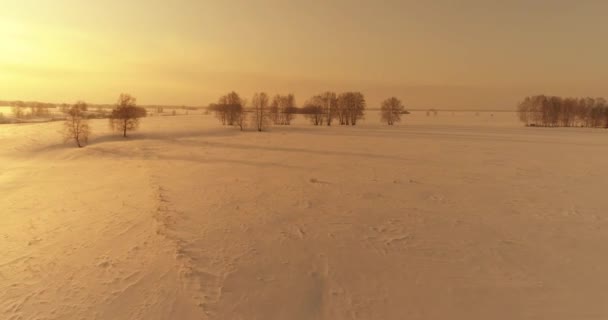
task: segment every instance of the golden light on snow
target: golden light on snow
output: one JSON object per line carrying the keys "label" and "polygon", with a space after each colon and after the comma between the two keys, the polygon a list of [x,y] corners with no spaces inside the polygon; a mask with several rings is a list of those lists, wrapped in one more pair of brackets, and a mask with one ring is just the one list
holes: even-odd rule
{"label": "golden light on snow", "polygon": [[0,320],[37,319],[163,320],[168,319],[456,319],[607,319],[608,221],[608,101],[594,97],[606,95],[608,45],[606,24],[607,1],[537,0],[533,1],[441,0],[305,0],[175,0],[0,0]]}
{"label": "golden light on snow", "polygon": [[315,127],[299,116],[289,127],[276,127],[262,134],[222,126],[214,116],[179,112],[181,116],[151,117],[143,120],[141,130],[125,140],[109,130],[106,119],[90,120],[94,135],[84,150],[62,143],[61,121],[28,126],[0,125],[0,319],[32,319],[42,314],[58,318],[143,319],[268,319],[351,319],[355,313],[366,319],[406,319],[413,314],[422,319],[518,319],[525,313],[540,319],[581,319],[592,314],[606,319],[605,296],[608,284],[603,281],[608,264],[605,257],[608,174],[605,130],[570,128],[527,128],[518,123],[514,113],[443,113],[428,117],[421,111],[406,116],[403,123],[390,128],[380,123],[377,112],[368,111],[364,122],[354,127]]}

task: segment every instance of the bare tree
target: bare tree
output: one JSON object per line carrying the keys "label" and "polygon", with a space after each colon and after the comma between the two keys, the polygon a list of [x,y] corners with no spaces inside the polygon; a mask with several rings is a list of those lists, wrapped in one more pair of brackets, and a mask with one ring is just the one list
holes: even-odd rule
{"label": "bare tree", "polygon": [[576,99],[566,98],[561,103],[560,121],[560,125],[565,127],[569,127],[574,126],[575,121],[576,103]]}
{"label": "bare tree", "polygon": [[356,125],[357,121],[364,117],[364,111],[366,106],[366,102],[363,94],[359,92],[346,92],[339,95],[337,103],[338,108],[337,109],[338,116],[341,125]]}
{"label": "bare tree", "polygon": [[308,118],[313,125],[319,126],[324,124],[325,115],[325,111],[322,97],[319,95],[317,95],[308,100],[305,105],[302,109],[302,113],[304,113],[306,118]]}
{"label": "bare tree", "polygon": [[349,123],[348,108],[348,103],[347,99],[346,94],[343,93],[338,96],[336,114],[340,125],[348,125]]}
{"label": "bare tree", "polygon": [[278,95],[274,96],[270,105],[269,110],[269,117],[273,124],[278,125],[290,125],[295,113],[296,108],[295,101],[295,97],[292,93],[284,96],[282,95]]}
{"label": "bare tree", "polygon": [[382,121],[387,122],[388,125],[393,125],[396,123],[401,121],[401,114],[405,113],[405,108],[400,100],[395,97],[392,97],[382,102],[381,109],[381,117]]}
{"label": "bare tree", "polygon": [[[531,100],[528,96],[523,101],[518,104],[517,109],[519,119],[527,126],[529,126],[531,119]],[[428,110],[427,112],[427,117],[428,115]]]}
{"label": "bare tree", "polygon": [[246,110],[247,102],[245,99],[241,99],[241,106],[242,106],[239,112],[237,113],[236,118],[236,126],[237,124],[242,132],[246,126],[247,120],[247,116],[248,114]]}
{"label": "bare tree", "polygon": [[123,137],[127,137],[127,131],[136,130],[139,126],[139,119],[146,116],[146,109],[137,106],[135,98],[128,94],[123,93],[119,97],[118,101],[110,116],[110,127],[116,131],[122,132]]}
{"label": "bare tree", "polygon": [[78,101],[66,111],[66,118],[64,124],[64,143],[72,139],[80,149],[82,147],[88,143],[88,138],[90,134],[90,129],[87,118],[85,114],[88,108],[86,102]]}
{"label": "bare tree", "polygon": [[[338,100],[334,92],[324,92],[309,99],[299,111],[307,117],[313,125],[321,125],[326,124],[330,127],[334,119],[338,118],[341,125],[346,116],[346,109],[339,109]],[[289,105],[289,109],[293,110],[294,114],[296,109],[295,102]]]}
{"label": "bare tree", "polygon": [[15,119],[20,119],[25,117],[25,112],[24,110],[25,106],[23,102],[19,101],[18,101],[13,104],[12,109],[13,114]]}
{"label": "bare tree", "polygon": [[289,94],[285,96],[284,95],[281,111],[284,125],[291,125],[291,123],[295,115],[297,108],[296,104],[295,95],[293,94]]}
{"label": "bare tree", "polygon": [[236,124],[237,119],[243,111],[242,100],[238,94],[233,91],[219,98],[218,104],[212,106],[212,108],[215,113],[217,118],[221,121],[223,125],[228,125],[232,126]]}
{"label": "bare tree", "polygon": [[255,93],[252,100],[253,118],[254,126],[257,130],[261,132],[268,126],[269,118],[269,106],[269,96],[264,92],[259,93]]}
{"label": "bare tree", "polygon": [[269,107],[268,114],[269,118],[275,126],[276,125],[280,124],[280,106],[282,102],[282,96],[280,95],[275,95],[272,100]]}
{"label": "bare tree", "polygon": [[336,93],[328,91],[321,94],[319,96],[321,100],[325,115],[325,121],[327,126],[331,126],[333,119],[337,116],[338,100]]}
{"label": "bare tree", "polygon": [[49,109],[49,104],[42,103],[38,102],[34,102],[30,104],[30,110],[31,108],[30,116],[33,117],[42,117],[47,116],[50,114]]}
{"label": "bare tree", "polygon": [[65,103],[62,103],[59,107],[61,113],[68,115],[66,114],[69,112],[70,108],[71,108],[69,104]]}

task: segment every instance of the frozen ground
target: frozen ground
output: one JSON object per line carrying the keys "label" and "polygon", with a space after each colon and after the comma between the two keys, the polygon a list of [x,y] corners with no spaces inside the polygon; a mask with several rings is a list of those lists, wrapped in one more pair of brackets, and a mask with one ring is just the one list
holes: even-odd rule
{"label": "frozen ground", "polygon": [[106,120],[92,121],[95,136],[84,150],[61,144],[58,124],[0,125],[0,319],[506,319],[608,319],[608,303],[608,134],[607,130],[523,128],[514,121],[514,114],[441,113],[437,118],[415,112],[399,127],[380,126],[374,114],[359,127],[314,127],[302,122],[263,133],[245,132],[219,126],[212,116],[151,117],[142,121],[142,130],[125,140],[108,132]]}

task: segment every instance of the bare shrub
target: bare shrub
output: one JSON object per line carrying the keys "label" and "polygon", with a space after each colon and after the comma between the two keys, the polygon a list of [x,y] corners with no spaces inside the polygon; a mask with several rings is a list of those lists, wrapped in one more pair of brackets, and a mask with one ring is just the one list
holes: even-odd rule
{"label": "bare shrub", "polygon": [[87,105],[85,102],[79,101],[66,110],[66,118],[64,124],[64,142],[71,140],[73,140],[79,148],[80,148],[87,144],[90,133],[90,129],[86,115]]}
{"label": "bare shrub", "polygon": [[139,126],[139,119],[146,116],[147,112],[145,108],[138,107],[136,104],[136,99],[130,95],[122,93],[119,97],[118,101],[115,107],[112,111],[109,119],[110,121],[110,127],[114,130],[123,133],[123,137],[127,137],[127,131],[137,130]]}

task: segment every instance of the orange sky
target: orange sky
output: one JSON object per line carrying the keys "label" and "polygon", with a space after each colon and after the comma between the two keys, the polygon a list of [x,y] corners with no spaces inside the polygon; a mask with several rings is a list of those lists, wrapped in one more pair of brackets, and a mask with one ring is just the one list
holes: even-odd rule
{"label": "orange sky", "polygon": [[510,108],[524,95],[543,93],[570,96],[608,96],[608,1],[523,0],[503,1],[482,0],[454,1],[265,1],[243,0],[228,1],[178,0],[83,1],[75,0],[0,0],[0,99],[16,99],[67,102],[82,99],[95,103],[113,102],[120,92],[130,92],[142,103],[205,105],[227,91],[235,90],[247,97],[260,90],[275,93],[294,92],[300,103],[316,92],[327,90],[362,90],[367,96],[371,107],[390,95],[396,95],[412,108],[436,107],[447,108]]}

